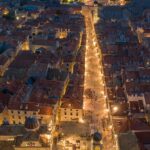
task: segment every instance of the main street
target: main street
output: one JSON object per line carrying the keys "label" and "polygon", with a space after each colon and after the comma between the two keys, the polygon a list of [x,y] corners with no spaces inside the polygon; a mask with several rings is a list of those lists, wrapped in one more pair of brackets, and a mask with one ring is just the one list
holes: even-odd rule
{"label": "main street", "polygon": [[86,41],[85,62],[85,71],[84,92],[84,110],[87,116],[90,118],[89,121],[91,128],[91,132],[93,132],[98,131],[102,133],[103,137],[103,149],[106,150],[115,150],[115,149],[112,136],[112,127],[107,120],[108,120],[108,114],[109,110],[107,109],[106,102],[106,96],[105,94],[103,74],[101,62],[101,51],[98,44],[93,22],[92,17],[91,11],[87,8],[87,11],[85,8],[84,17],[85,15],[86,33]]}

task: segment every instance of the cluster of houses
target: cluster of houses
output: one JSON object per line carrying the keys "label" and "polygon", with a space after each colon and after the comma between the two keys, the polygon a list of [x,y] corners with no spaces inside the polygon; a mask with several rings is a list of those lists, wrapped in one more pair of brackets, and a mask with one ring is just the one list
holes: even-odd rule
{"label": "cluster of houses", "polygon": [[[28,118],[30,126],[34,126],[36,121],[30,117],[36,118],[41,126],[46,126],[58,124],[60,122],[69,121],[78,122],[82,119],[84,114],[82,109],[83,107],[83,93],[84,71],[84,51],[85,43],[84,18],[81,13],[82,8],[79,6],[70,7],[66,6],[51,6],[47,7],[43,2],[37,1],[29,1],[24,5],[16,5],[20,3],[17,1],[15,6],[10,6],[10,3],[3,3],[0,6],[0,63],[0,123],[4,129],[5,126],[10,130],[14,130],[18,125],[17,133],[11,133],[13,138],[18,134],[18,132],[24,136],[22,127]],[[43,143],[42,145],[37,142],[32,143],[16,145],[15,149],[19,149],[30,146],[43,148]],[[2,131],[0,131],[0,136],[5,138],[9,141],[11,137]],[[12,11],[14,9],[14,18],[7,17]],[[49,143],[45,146],[49,147]],[[40,131],[36,132],[40,134]],[[46,138],[48,135],[44,135]]]}
{"label": "cluster of houses", "polygon": [[[99,43],[102,51],[102,55],[104,78],[106,85],[105,89],[107,94],[107,101],[110,107],[110,112],[112,120],[114,133],[118,138],[118,147],[122,150],[127,149],[131,149],[136,146],[141,150],[148,150],[150,142],[149,140],[150,124],[149,120],[150,104],[150,62],[149,55],[150,57],[149,40],[149,18],[150,6],[148,1],[139,2],[138,0],[133,0],[133,1],[123,6],[107,6],[102,9],[100,15],[101,18],[99,23],[96,26],[98,34]],[[135,139],[131,145],[126,143],[130,143],[130,136]],[[125,141],[124,143],[121,141]]]}

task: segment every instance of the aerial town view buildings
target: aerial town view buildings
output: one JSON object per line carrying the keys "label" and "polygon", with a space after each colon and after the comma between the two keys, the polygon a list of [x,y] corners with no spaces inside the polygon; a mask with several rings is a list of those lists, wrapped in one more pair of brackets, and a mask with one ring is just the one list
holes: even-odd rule
{"label": "aerial town view buildings", "polygon": [[82,1],[66,0],[0,0],[0,150],[150,150],[150,0],[86,0]]}

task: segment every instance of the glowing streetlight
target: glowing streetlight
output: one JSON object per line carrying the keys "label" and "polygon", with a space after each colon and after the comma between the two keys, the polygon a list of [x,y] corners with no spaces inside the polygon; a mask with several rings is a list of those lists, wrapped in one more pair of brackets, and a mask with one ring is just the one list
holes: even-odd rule
{"label": "glowing streetlight", "polygon": [[113,126],[111,125],[109,125],[109,129],[112,129]]}
{"label": "glowing streetlight", "polygon": [[113,107],[113,112],[117,112],[119,108],[116,106]]}
{"label": "glowing streetlight", "polygon": [[9,10],[8,9],[4,9],[3,14],[4,16],[5,14],[5,16],[9,14]]}
{"label": "glowing streetlight", "polygon": [[119,136],[116,134],[113,136],[116,138]]}
{"label": "glowing streetlight", "polygon": [[105,94],[104,96],[105,100],[107,97]]}
{"label": "glowing streetlight", "polygon": [[17,16],[16,19],[17,20],[21,19]]}
{"label": "glowing streetlight", "polygon": [[81,117],[79,120],[80,123],[84,123],[85,122]]}
{"label": "glowing streetlight", "polygon": [[96,42],[94,40],[93,45],[96,46]]}
{"label": "glowing streetlight", "polygon": [[101,94],[104,95],[104,91],[101,91]]}

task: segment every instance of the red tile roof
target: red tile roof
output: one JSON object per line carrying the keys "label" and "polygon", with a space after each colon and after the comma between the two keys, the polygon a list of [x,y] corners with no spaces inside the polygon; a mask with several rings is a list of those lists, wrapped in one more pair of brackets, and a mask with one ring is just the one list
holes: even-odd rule
{"label": "red tile roof", "polygon": [[83,105],[82,104],[79,100],[75,99],[64,98],[62,99],[61,100],[61,108],[75,109],[82,109]]}
{"label": "red tile roof", "polygon": [[40,106],[39,109],[40,109],[39,114],[42,115],[52,115],[53,112],[52,107],[46,106]]}

